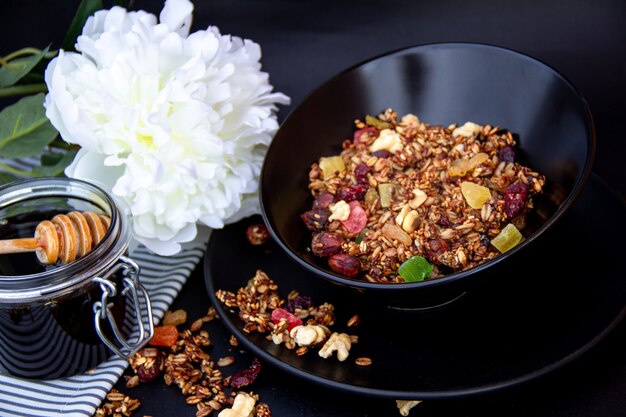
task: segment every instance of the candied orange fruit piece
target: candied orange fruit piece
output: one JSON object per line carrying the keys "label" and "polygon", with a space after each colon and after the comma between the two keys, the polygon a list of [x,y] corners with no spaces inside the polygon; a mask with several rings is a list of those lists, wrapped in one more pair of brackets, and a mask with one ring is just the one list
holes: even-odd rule
{"label": "candied orange fruit piece", "polygon": [[179,334],[176,326],[172,325],[162,325],[154,328],[154,335],[148,344],[155,346],[173,346],[178,339]]}

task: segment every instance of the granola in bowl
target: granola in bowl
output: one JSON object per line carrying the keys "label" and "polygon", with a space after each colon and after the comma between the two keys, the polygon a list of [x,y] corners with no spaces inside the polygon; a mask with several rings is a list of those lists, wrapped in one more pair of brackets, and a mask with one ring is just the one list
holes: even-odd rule
{"label": "granola in bowl", "polygon": [[303,223],[311,232],[310,250],[318,257],[327,259],[328,266],[339,275],[380,283],[396,283],[427,280],[470,269],[490,260],[511,249],[522,241],[528,214],[534,209],[533,198],[544,191],[545,176],[520,163],[516,153],[516,139],[509,130],[489,125],[482,126],[471,122],[446,126],[428,124],[410,113],[399,119],[395,111],[388,109],[377,117],[367,116],[364,121],[356,120],[354,137],[344,141],[339,155],[324,156],[310,166],[308,187],[313,197],[312,208],[301,215]]}

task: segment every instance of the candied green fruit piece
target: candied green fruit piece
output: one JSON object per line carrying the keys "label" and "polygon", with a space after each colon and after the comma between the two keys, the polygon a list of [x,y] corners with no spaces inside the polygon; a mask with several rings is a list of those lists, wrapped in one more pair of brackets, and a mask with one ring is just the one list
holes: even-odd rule
{"label": "candied green fruit piece", "polygon": [[516,246],[523,240],[523,237],[519,230],[511,223],[509,223],[504,227],[496,237],[491,240],[491,244],[502,253],[504,253]]}
{"label": "candied green fruit piece", "polygon": [[339,156],[332,156],[328,157],[324,157],[320,158],[319,162],[319,166],[322,171],[323,177],[325,179],[329,178],[338,173],[343,173],[346,169],[343,159]]}
{"label": "candied green fruit piece", "polygon": [[394,185],[389,183],[382,183],[378,185],[378,192],[380,200],[381,207],[386,208],[391,206],[391,200],[394,189]]}
{"label": "candied green fruit piece", "polygon": [[370,126],[376,127],[377,129],[382,130],[388,128],[392,128],[393,126],[391,123],[381,120],[376,117],[370,115],[366,115],[365,119],[365,123]]}
{"label": "candied green fruit piece", "polygon": [[433,270],[433,265],[429,263],[426,259],[418,255],[416,255],[406,260],[406,261],[401,264],[398,270],[399,275],[407,282],[416,282],[423,281]]}
{"label": "candied green fruit piece", "polygon": [[472,208],[477,209],[481,209],[484,204],[491,198],[491,193],[489,188],[467,181],[461,182],[461,191],[466,201]]}

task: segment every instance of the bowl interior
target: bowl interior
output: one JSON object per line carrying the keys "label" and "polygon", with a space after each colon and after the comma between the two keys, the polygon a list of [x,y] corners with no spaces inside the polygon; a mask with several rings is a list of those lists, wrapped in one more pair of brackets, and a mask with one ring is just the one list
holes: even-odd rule
{"label": "bowl interior", "polygon": [[[516,133],[521,162],[548,177],[543,197],[535,199],[536,217],[531,236],[507,254],[515,253],[549,227],[572,203],[588,178],[594,151],[593,123],[587,105],[575,88],[555,70],[537,60],[510,50],[481,44],[433,44],[413,47],[388,54],[346,70],[317,89],[292,111],[281,126],[268,150],[261,176],[261,203],[264,218],[271,232],[288,254],[312,271],[320,268],[324,278],[338,278],[324,263],[306,251],[311,236],[300,220],[300,214],[311,208],[312,198],[307,188],[309,166],[320,157],[339,154],[343,140],[353,137],[354,120],[367,114],[376,115],[388,108],[396,110],[399,116],[411,112],[427,123],[446,125],[468,121],[499,126]],[[353,280],[355,286],[370,285]]]}

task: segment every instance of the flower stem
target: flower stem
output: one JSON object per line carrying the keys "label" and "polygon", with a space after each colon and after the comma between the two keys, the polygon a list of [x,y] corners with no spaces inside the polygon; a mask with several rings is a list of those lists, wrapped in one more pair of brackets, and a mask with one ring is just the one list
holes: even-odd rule
{"label": "flower stem", "polygon": [[35,55],[42,52],[40,51],[42,50],[35,48],[31,47],[27,47],[13,52],[3,58],[7,62],[24,55]]}
{"label": "flower stem", "polygon": [[18,95],[25,95],[37,93],[42,92],[48,92],[46,83],[39,83],[37,84],[32,84],[12,86],[3,88],[0,88],[0,97],[6,97]]}
{"label": "flower stem", "polygon": [[38,175],[37,174],[30,171],[26,171],[11,167],[11,166],[4,164],[0,163],[0,169],[13,174],[17,175],[21,175],[31,177],[38,177]]}
{"label": "flower stem", "polygon": [[[34,55],[38,54],[42,52],[42,50],[32,47],[28,47],[15,51],[4,57],[0,57],[0,66],[10,65],[10,61],[23,56],[28,55]],[[58,51],[50,51],[44,55],[47,58],[51,58],[55,57],[58,53]]]}

